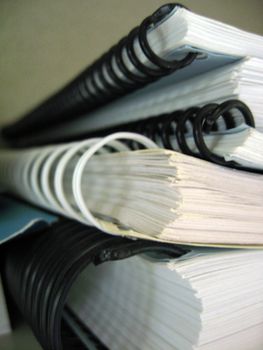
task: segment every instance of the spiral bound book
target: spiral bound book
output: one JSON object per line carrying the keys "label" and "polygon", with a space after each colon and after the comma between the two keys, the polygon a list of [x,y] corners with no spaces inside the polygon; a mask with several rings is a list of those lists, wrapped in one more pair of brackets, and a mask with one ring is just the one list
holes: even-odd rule
{"label": "spiral bound book", "polygon": [[[262,115],[263,105],[262,97],[263,85],[263,60],[255,58],[247,58],[242,60],[194,77],[178,82],[174,82],[174,76],[167,77],[140,90],[107,105],[78,119],[74,119],[46,132],[34,133],[30,136],[21,140],[20,144],[24,146],[42,144],[64,140],[72,140],[88,136],[93,132],[101,132],[106,129],[115,128],[121,128],[124,124],[142,121],[151,117],[157,117],[181,110],[184,111],[192,107],[202,107],[208,104],[215,103],[219,104],[225,101],[237,99],[243,102],[252,112],[256,128],[259,132],[263,132],[263,119]],[[15,141],[19,144],[19,140]]]}
{"label": "spiral bound book", "polygon": [[115,260],[121,260],[139,254],[148,253],[162,257],[167,256],[174,258],[182,255],[188,250],[171,245],[139,240],[132,240],[106,235],[94,228],[90,228],[72,221],[65,220],[57,223],[45,230],[38,236],[24,238],[23,240],[15,240],[7,246],[5,257],[5,263],[3,267],[7,289],[23,315],[26,321],[30,324],[37,339],[45,350],[106,349],[100,340],[91,332],[85,324],[80,322],[76,316],[67,308],[67,300],[71,286],[84,268],[90,264],[100,265]]}
{"label": "spiral bound book", "polygon": [[155,81],[164,76],[175,72],[175,81],[179,81],[237,60],[247,56],[263,58],[263,40],[261,36],[246,32],[214,20],[209,19],[193,13],[179,4],[168,4],[163,6],[146,19],[137,27],[91,65],[76,78],[13,125],[7,127],[2,131],[6,138],[15,139],[43,129],[76,117],[92,110],[119,97]]}
{"label": "spiral bound book", "polygon": [[263,302],[262,251],[216,250],[194,249],[176,259],[155,259],[144,256],[136,256],[122,261],[87,267],[78,278],[69,293],[68,306],[77,318],[93,332],[108,349],[115,350],[147,349],[156,350],[162,349],[169,350],[232,350],[236,348],[240,350],[259,350],[263,348]]}
{"label": "spiral bound book", "polygon": [[[263,246],[263,185],[263,163],[257,162],[257,169],[244,168],[248,171],[238,171],[176,152],[158,148],[154,142],[142,135],[131,133],[116,133],[101,139],[97,138],[65,144],[17,150],[1,150],[0,155],[0,185],[7,191],[45,209],[96,227],[110,234],[176,243],[199,245],[240,246]],[[235,165],[238,169],[236,161],[247,162],[252,158],[249,152],[243,152],[238,149],[228,156],[233,157]],[[131,142],[148,149],[131,151]],[[259,149],[259,160],[262,154]]]}
{"label": "spiral bound book", "polygon": [[95,229],[67,220],[53,225],[41,235],[14,242],[7,248],[4,268],[6,285],[13,299],[32,328],[43,349],[50,350],[95,349],[128,350],[138,349],[164,350],[213,350],[218,349],[261,350],[263,345],[263,307],[262,250],[201,249],[109,236]]}
{"label": "spiral bound book", "polygon": [[[121,124],[92,132],[85,132],[85,127],[82,127],[80,134],[74,136],[74,131],[67,136],[61,137],[67,140],[97,137],[105,136],[120,131],[136,132],[148,137],[154,141],[159,147],[171,150],[180,151],[185,154],[200,158],[225,166],[248,171],[261,171],[263,166],[263,153],[261,152],[263,145],[263,134],[255,129],[255,120],[249,108],[241,100],[228,100],[219,104],[214,102],[201,107],[193,106],[184,110],[183,109],[150,117],[133,122]],[[47,142],[44,134],[42,138],[31,140],[33,143]],[[129,145],[131,149],[138,149],[138,144],[131,142]],[[66,134],[67,126],[63,132]]]}

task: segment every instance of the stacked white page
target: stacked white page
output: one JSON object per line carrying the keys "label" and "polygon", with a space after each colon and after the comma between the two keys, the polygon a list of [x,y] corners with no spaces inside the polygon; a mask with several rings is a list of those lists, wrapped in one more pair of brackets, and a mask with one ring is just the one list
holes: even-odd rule
{"label": "stacked white page", "polygon": [[[139,134],[117,133],[102,139],[91,139],[80,142],[22,150],[2,150],[0,160],[0,187],[42,207],[99,228],[109,233],[160,240],[167,242],[182,242],[187,244],[224,245],[251,245],[255,246],[263,244],[263,179],[262,175],[227,168],[175,152],[157,148],[153,142]],[[239,148],[232,148],[228,155],[232,159],[253,160],[249,153],[244,153],[241,146],[241,153]],[[118,140],[136,140],[149,149],[138,151],[130,151],[126,144]],[[263,169],[262,159],[259,154],[257,159],[259,168]],[[108,152],[115,149],[115,153]]]}
{"label": "stacked white page", "polygon": [[263,252],[258,250],[215,250],[197,249],[177,259],[168,261],[153,260],[138,256],[120,261],[86,268],[73,286],[67,303],[74,314],[111,350],[130,350],[134,349],[155,350],[220,350],[261,350],[263,346]]}
{"label": "stacked white page", "polygon": [[[148,30],[147,37],[151,49],[160,57],[168,59],[181,59],[184,53],[193,52],[199,53],[198,59],[194,60],[190,65],[177,72],[176,80],[179,81],[193,75],[210,70],[241,58],[249,56],[254,57],[263,58],[263,40],[262,36],[247,32],[221,22],[201,16],[181,7],[175,6],[174,10],[168,15],[158,24]],[[137,39],[134,44],[134,48],[136,55],[143,64],[153,67],[142,50]],[[123,49],[122,55],[126,65],[130,71],[136,72],[136,68],[131,62],[126,49]],[[115,71],[120,78],[127,79],[119,68],[117,63],[113,61]],[[108,83],[115,85],[114,83],[105,69],[104,73]],[[94,74],[97,83],[103,89],[103,84],[98,75]],[[89,79],[88,85],[92,88],[92,83]]]}
{"label": "stacked white page", "polygon": [[[233,161],[245,167],[253,169],[263,169],[260,164],[263,164],[263,133],[259,132],[255,129],[242,124],[240,126],[224,131],[204,135],[204,140],[209,150],[215,154],[222,157],[227,161]],[[193,137],[191,134],[186,137],[186,141],[189,147],[193,152],[199,154]],[[173,149],[178,150],[180,149],[174,136],[173,145]]]}

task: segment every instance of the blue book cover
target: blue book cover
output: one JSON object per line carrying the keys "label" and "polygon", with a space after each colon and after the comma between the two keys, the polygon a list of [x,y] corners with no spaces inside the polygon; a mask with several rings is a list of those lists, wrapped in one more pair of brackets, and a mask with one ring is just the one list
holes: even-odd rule
{"label": "blue book cover", "polygon": [[58,220],[57,216],[46,212],[43,210],[34,207],[21,201],[1,195],[0,198],[0,244],[1,244],[19,235],[33,232],[41,229],[45,226],[50,224]]}

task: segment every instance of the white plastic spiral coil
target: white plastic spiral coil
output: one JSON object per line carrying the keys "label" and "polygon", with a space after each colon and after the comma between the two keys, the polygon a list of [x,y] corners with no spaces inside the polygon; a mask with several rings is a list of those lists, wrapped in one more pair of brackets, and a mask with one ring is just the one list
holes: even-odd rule
{"label": "white plastic spiral coil", "polygon": [[91,158],[96,154],[109,153],[111,149],[118,152],[129,151],[129,147],[120,140],[131,140],[137,142],[146,148],[157,148],[157,145],[149,139],[141,135],[127,132],[120,132],[108,136],[104,138],[96,138],[83,141],[60,145],[48,146],[23,150],[2,150],[0,164],[0,183],[3,188],[39,206],[85,223],[102,229],[100,222],[90,211],[83,195],[82,179],[84,175],[84,170]]}

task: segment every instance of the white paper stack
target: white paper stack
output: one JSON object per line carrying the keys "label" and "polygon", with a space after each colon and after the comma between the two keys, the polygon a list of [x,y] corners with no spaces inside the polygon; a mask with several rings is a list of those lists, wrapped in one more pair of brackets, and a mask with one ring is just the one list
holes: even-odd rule
{"label": "white paper stack", "polygon": [[[223,167],[192,157],[175,152],[157,148],[153,142],[139,134],[117,133],[102,139],[92,139],[80,142],[22,150],[2,150],[0,161],[0,183],[1,187],[39,206],[99,228],[108,233],[159,240],[167,242],[179,242],[187,244],[220,245],[250,245],[257,246],[263,244],[263,175]],[[238,148],[229,148],[228,158],[255,161],[259,169],[263,169],[262,156],[261,151],[250,154],[249,148],[244,146],[240,153]],[[130,152],[126,145],[117,139],[136,140],[150,149]],[[115,149],[115,153],[108,152]]]}
{"label": "white paper stack", "polygon": [[139,256],[116,262],[112,262],[95,267],[91,266],[84,270],[72,288],[68,301],[69,307],[79,319],[86,326],[111,350],[135,349],[152,350],[169,349],[188,350],[231,350],[235,348],[239,350],[262,350],[263,343],[263,252],[255,250],[216,250],[196,249],[178,259],[167,261],[150,260]]}

